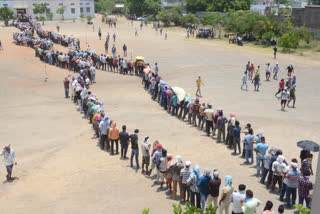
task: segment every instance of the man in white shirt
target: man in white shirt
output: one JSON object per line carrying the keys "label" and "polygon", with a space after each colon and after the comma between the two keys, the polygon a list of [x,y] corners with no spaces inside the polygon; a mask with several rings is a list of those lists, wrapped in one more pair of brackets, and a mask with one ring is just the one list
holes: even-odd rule
{"label": "man in white shirt", "polygon": [[238,186],[239,192],[236,191],[232,193],[230,201],[233,203],[232,208],[232,213],[234,214],[238,214],[243,213],[242,209],[242,205],[241,201],[243,200],[244,201],[246,197],[245,192],[246,186],[243,184],[241,184]]}
{"label": "man in white shirt", "polygon": [[16,165],[17,165],[15,153],[13,149],[12,150],[10,144],[8,144],[2,151],[0,154],[4,156],[4,163],[6,167],[8,173],[6,177],[7,177],[7,181],[11,181],[12,179],[12,172],[14,163]]}

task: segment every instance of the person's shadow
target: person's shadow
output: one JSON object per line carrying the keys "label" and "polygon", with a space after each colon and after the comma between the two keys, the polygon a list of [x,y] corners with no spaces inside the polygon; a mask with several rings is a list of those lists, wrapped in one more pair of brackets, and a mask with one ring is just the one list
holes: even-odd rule
{"label": "person's shadow", "polygon": [[12,182],[16,181],[20,179],[17,177],[13,177],[9,180],[5,180],[3,183],[3,184],[10,183],[14,183]]}

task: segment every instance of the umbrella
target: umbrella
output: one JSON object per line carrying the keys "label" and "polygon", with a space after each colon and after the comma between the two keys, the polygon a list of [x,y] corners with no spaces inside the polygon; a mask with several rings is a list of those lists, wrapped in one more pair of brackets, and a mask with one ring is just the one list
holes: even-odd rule
{"label": "umbrella", "polygon": [[319,145],[316,143],[312,141],[306,140],[302,141],[297,142],[297,146],[305,150],[311,151],[314,152],[318,152],[319,150]]}
{"label": "umbrella", "polygon": [[144,57],[140,56],[138,56],[137,55],[136,60],[144,60]]}
{"label": "umbrella", "polygon": [[95,50],[90,50],[89,52],[93,53],[97,53],[97,51]]}
{"label": "umbrella", "polygon": [[143,69],[143,72],[147,74],[151,72],[151,70],[148,66],[147,68]]}
{"label": "umbrella", "polygon": [[184,91],[185,90],[179,87],[172,87],[172,89],[177,96],[179,102],[181,102],[185,97],[186,96],[186,92]]}

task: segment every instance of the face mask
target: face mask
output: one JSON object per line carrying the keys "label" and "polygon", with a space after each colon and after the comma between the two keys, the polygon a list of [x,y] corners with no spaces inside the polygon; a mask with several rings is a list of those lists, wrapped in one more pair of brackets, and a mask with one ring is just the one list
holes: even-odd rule
{"label": "face mask", "polygon": [[309,176],[305,176],[305,178],[309,179],[311,177]]}

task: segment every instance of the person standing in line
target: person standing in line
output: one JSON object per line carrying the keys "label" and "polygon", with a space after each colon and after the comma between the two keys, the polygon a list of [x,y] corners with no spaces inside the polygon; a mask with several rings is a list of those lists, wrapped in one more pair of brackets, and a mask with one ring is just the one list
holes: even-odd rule
{"label": "person standing in line", "polygon": [[175,201],[176,197],[177,191],[177,185],[179,185],[180,191],[180,197],[182,197],[181,180],[180,176],[180,172],[184,167],[182,161],[182,159],[180,155],[177,155],[173,160],[171,163],[170,167],[169,165],[169,169],[172,173],[173,187],[172,197]]}
{"label": "person standing in line", "polygon": [[313,173],[312,164],[313,155],[311,153],[307,153],[309,154],[306,154],[306,158],[302,160],[301,167],[301,169],[300,169],[302,173],[307,172],[305,171],[309,171],[311,175],[315,174]]}
{"label": "person standing in line", "polygon": [[[160,189],[164,188],[163,187],[164,182],[166,174],[167,174],[167,161],[168,163],[167,155],[167,151],[164,149],[162,149],[162,157],[160,159],[157,167],[158,167],[160,174]],[[167,185],[168,187],[168,182]]]}
{"label": "person standing in line", "polygon": [[223,193],[221,198],[219,202],[219,214],[222,214],[224,210],[225,212],[225,214],[229,214],[229,208],[231,195],[233,192],[234,188],[232,186],[232,177],[228,175],[226,175],[224,180],[225,182],[225,187],[223,187],[222,192]]}
{"label": "person standing in line", "polygon": [[[223,115],[223,111],[222,108],[219,112],[219,117],[218,117],[216,126],[218,130],[218,134],[217,141],[218,143],[223,142],[225,142],[225,125],[228,121],[227,118]],[[221,139],[221,134],[222,136],[222,142]]]}
{"label": "person standing in line", "polygon": [[213,200],[214,203],[214,206],[218,206],[218,199],[220,188],[221,183],[221,179],[219,178],[219,174],[218,170],[214,170],[213,173],[213,178],[209,183],[208,185],[209,193],[206,203],[206,207],[208,207],[210,203],[211,205]]}
{"label": "person standing in line", "polygon": [[199,189],[200,193],[201,203],[201,209],[203,213],[205,209],[205,205],[209,192],[208,185],[212,178],[211,179],[210,173],[210,169],[208,168],[207,167],[204,171],[204,175],[201,176],[199,180],[197,185]]}
{"label": "person standing in line", "polygon": [[203,112],[205,116],[206,120],[206,128],[207,136],[210,136],[210,129],[212,129],[212,135],[213,133],[214,127],[213,123],[214,117],[214,111],[212,109],[212,104],[208,104],[208,108]]}
{"label": "person standing in line", "polygon": [[193,170],[189,177],[187,181],[188,185],[190,185],[190,202],[191,206],[196,206],[197,208],[201,208],[200,203],[200,194],[199,189],[197,185],[198,182],[201,176],[200,168],[197,164],[193,169]]}
{"label": "person standing in line", "polygon": [[70,82],[67,76],[66,76],[63,82],[64,84],[65,94],[65,98],[69,98],[69,94]]}
{"label": "person standing in line", "polygon": [[277,48],[276,45],[273,49],[274,53],[274,59],[276,59],[277,52]]}
{"label": "person standing in line", "polygon": [[119,130],[116,126],[116,122],[114,120],[111,125],[111,127],[109,131],[109,139],[111,142],[111,155],[114,155],[114,144],[116,144],[116,154],[120,154],[118,152],[118,146],[119,134]]}
{"label": "person standing in line", "polygon": [[243,86],[246,86],[246,91],[248,91],[248,78],[247,71],[245,71],[243,77],[242,76],[242,81],[241,90],[243,90]]}
{"label": "person standing in line", "polygon": [[283,157],[285,156],[279,155],[276,160],[277,161],[273,162],[272,167],[273,174],[272,181],[271,191],[269,192],[273,192],[275,190],[275,186],[277,182],[279,186],[279,190],[281,190],[283,181],[283,177],[284,173],[283,172],[285,171],[286,165],[284,162],[285,158]]}
{"label": "person standing in line", "polygon": [[134,134],[132,134],[130,135],[131,147],[132,151],[131,154],[130,163],[130,167],[133,168],[133,159],[135,155],[136,165],[136,169],[138,170],[140,168],[139,163],[139,155],[138,140],[139,130],[137,129],[135,129]]}
{"label": "person standing in line", "polygon": [[241,136],[241,128],[240,123],[237,119],[235,122],[235,126],[232,131],[233,133],[233,140],[234,154],[237,154],[236,149],[237,151],[237,146],[239,150],[239,154],[241,154],[240,138]]}
{"label": "person standing in line", "polygon": [[122,130],[119,134],[121,149],[121,155],[120,159],[127,159],[126,154],[127,156],[128,143],[129,139],[129,135],[126,131],[126,125],[124,125],[122,126]]}
{"label": "person standing in line", "polygon": [[271,156],[268,154],[267,153],[264,157],[264,163],[263,167],[262,174],[260,181],[261,184],[264,184],[265,182],[265,180],[270,170],[270,162]]}
{"label": "person standing in line", "polygon": [[276,213],[272,211],[273,205],[273,203],[272,202],[268,200],[266,203],[266,204],[263,210],[262,214],[274,214]]}
{"label": "person standing in line", "polygon": [[262,172],[264,167],[264,156],[266,155],[266,151],[267,151],[269,145],[265,143],[265,137],[262,136],[261,138],[261,142],[256,144],[254,150],[256,153],[256,160],[257,176],[260,177],[260,172]]}
{"label": "person standing in line", "polygon": [[299,179],[301,172],[298,168],[298,165],[297,160],[292,160],[290,169],[289,169],[287,174],[284,176],[289,179],[287,180],[286,199],[286,204],[287,208],[292,208],[293,205],[295,205],[296,199],[297,189],[299,185],[298,179]]}
{"label": "person standing in line", "polygon": [[0,155],[1,157],[3,154],[4,158],[4,163],[6,167],[7,171],[7,173],[6,177],[7,181],[12,181],[12,176],[13,166],[18,164],[17,163],[16,158],[15,151],[12,149],[10,144],[9,144],[5,146],[1,152]]}
{"label": "person standing in line", "polygon": [[180,175],[182,183],[181,188],[182,186],[182,194],[181,199],[182,197],[182,203],[186,203],[184,202],[189,201],[190,189],[190,187],[188,185],[187,180],[189,177],[192,171],[190,169],[191,163],[190,161],[186,161],[185,166],[180,172]]}
{"label": "person standing in line", "polygon": [[256,212],[256,208],[261,205],[261,201],[255,198],[253,198],[253,192],[251,190],[247,190],[246,193],[246,200],[242,200],[241,202],[242,204],[242,208],[243,214],[255,214]]}
{"label": "person standing in line", "polygon": [[[147,135],[142,142],[141,145],[141,149],[143,157],[142,158],[142,170],[141,174],[142,173],[148,172],[148,167],[150,163],[150,156],[149,149],[150,151],[151,144],[147,143],[149,142],[149,138]],[[146,166],[146,170],[144,170],[144,166]]]}
{"label": "person standing in line", "polygon": [[241,201],[245,201],[246,197],[245,192],[246,186],[244,184],[240,184],[238,187],[238,190],[240,191],[234,191],[231,195],[230,201],[232,204],[232,214],[243,214]]}
{"label": "person standing in line", "polygon": [[254,161],[253,154],[253,141],[255,137],[253,134],[253,130],[250,128],[248,132],[248,134],[243,137],[242,142],[244,143],[245,157],[246,161],[245,163],[249,164],[249,157],[251,157],[251,165]]}
{"label": "person standing in line", "polygon": [[273,69],[273,74],[274,72],[273,79],[276,80],[277,80],[278,76],[277,78],[278,73],[280,70],[280,66],[278,64],[277,62]]}
{"label": "person standing in line", "polygon": [[310,197],[309,199],[310,194],[310,190],[314,189],[313,188],[313,185],[311,181],[309,180],[310,178],[310,171],[304,171],[303,174],[303,176],[298,179],[299,185],[298,190],[299,200],[299,204],[303,205],[304,201],[306,202],[306,207],[310,208]]}
{"label": "person standing in line", "polygon": [[[157,144],[158,146],[159,142],[160,141],[156,140],[153,142],[153,147],[151,155],[151,159],[152,158],[154,154],[158,149]],[[152,161],[151,160],[150,169],[148,173],[147,171],[148,176],[150,177],[151,174],[153,169],[156,168],[156,163]]]}
{"label": "person standing in line", "polygon": [[[105,148],[105,144],[106,146],[107,147],[107,141],[108,139],[107,130],[109,126],[109,122],[108,119],[109,119],[107,115],[102,114],[101,117],[102,118],[100,124],[99,123],[100,134],[101,132],[100,141],[100,147],[103,151]],[[109,148],[107,148],[106,149],[107,152]]]}
{"label": "person standing in line", "polygon": [[[159,168],[157,167],[161,157],[162,157],[162,146],[159,142],[157,145],[157,149],[154,153],[152,157],[152,159],[151,159],[154,164],[155,167],[156,165],[157,174],[156,179],[158,183],[159,181],[160,175]],[[149,177],[151,174],[151,172],[153,168],[151,167],[150,171],[149,172]]]}
{"label": "person standing in line", "polygon": [[203,82],[200,76],[198,76],[198,78],[196,80],[196,84],[197,88],[196,92],[196,96],[202,97],[201,94],[201,90],[200,89],[201,85],[204,86]]}

